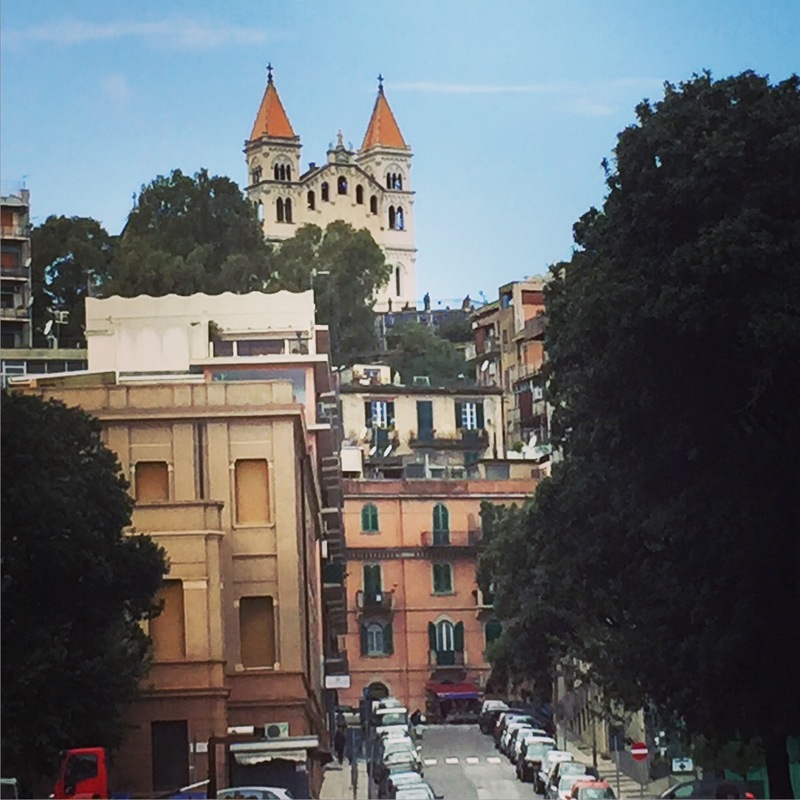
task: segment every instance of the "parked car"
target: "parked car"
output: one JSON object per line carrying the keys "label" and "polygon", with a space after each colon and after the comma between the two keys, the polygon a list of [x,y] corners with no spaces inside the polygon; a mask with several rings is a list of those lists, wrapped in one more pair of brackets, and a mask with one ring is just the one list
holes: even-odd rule
{"label": "parked car", "polygon": [[497,719],[502,712],[509,710],[509,707],[505,701],[490,699],[484,701],[481,708],[479,719],[479,727],[482,733],[487,734],[491,733]]}
{"label": "parked car", "polygon": [[[504,754],[509,755],[512,741],[512,736],[514,736],[518,730],[524,729],[527,730],[533,730],[533,725],[528,722],[523,722],[514,720],[506,726],[501,737],[500,749]],[[544,731],[541,732],[544,736]]]}
{"label": "parked car", "polygon": [[534,777],[534,791],[540,794],[546,794],[549,779],[552,768],[556,763],[564,761],[574,761],[574,757],[570,752],[561,750],[554,749],[545,754],[542,760],[542,764],[538,773]]}
{"label": "parked car", "polygon": [[599,773],[595,767],[573,760],[571,761],[562,761],[553,764],[547,779],[546,793],[556,793],[561,777],[574,774],[583,779],[599,780]]}
{"label": "parked car", "polygon": [[556,744],[553,739],[544,737],[526,737],[523,742],[520,758],[517,761],[516,768],[517,776],[521,781],[526,782],[533,781],[535,776],[541,767],[543,756],[550,751],[556,749]]}
{"label": "parked car", "polygon": [[401,787],[421,787],[430,786],[423,779],[419,773],[411,769],[401,769],[397,768],[394,772],[390,772],[379,785],[379,794],[382,796],[392,798],[396,792]]}
{"label": "parked car", "polygon": [[548,788],[548,792],[546,796],[550,800],[570,800],[573,788],[576,784],[585,783],[585,774],[575,773],[569,773],[561,776],[555,784],[551,784]]}
{"label": "parked car", "polygon": [[685,798],[733,798],[742,800],[755,798],[755,794],[745,782],[710,778],[703,778],[684,781],[676,784],[663,793],[659,797],[668,800],[681,800]]}
{"label": "parked car", "polygon": [[242,787],[233,787],[216,791],[216,798],[225,798],[225,800],[265,800],[295,800],[293,795],[288,789],[280,787],[246,786]]}
{"label": "parked car", "polygon": [[503,712],[499,718],[494,730],[495,747],[500,750],[500,745],[501,739],[507,727],[513,723],[527,724],[532,727],[536,726],[535,718],[529,715],[511,711]]}
{"label": "parked car", "polygon": [[522,727],[513,731],[509,739],[508,754],[511,763],[516,764],[522,752],[522,746],[526,739],[547,737],[546,731],[536,728]]}
{"label": "parked car", "polygon": [[580,780],[573,786],[571,796],[572,800],[615,800],[616,797],[611,786],[607,781],[601,780],[590,780],[586,781]]}

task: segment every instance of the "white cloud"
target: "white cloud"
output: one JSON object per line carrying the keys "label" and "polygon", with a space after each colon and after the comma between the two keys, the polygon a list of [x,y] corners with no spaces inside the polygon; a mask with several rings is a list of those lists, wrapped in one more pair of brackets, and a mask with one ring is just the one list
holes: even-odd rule
{"label": "white cloud", "polygon": [[[661,88],[662,82],[653,79],[621,78],[599,83],[595,85],[566,81],[525,84],[466,84],[431,82],[408,82],[390,83],[389,88],[393,91],[408,91],[457,94],[542,94],[567,96],[591,94],[606,94],[613,91],[635,89],[642,91],[650,91]],[[598,103],[594,113],[599,112],[601,108],[610,109]],[[588,113],[590,105],[586,104],[584,113]],[[611,113],[613,109],[602,112]]]}
{"label": "white cloud", "polygon": [[144,45],[160,49],[185,50],[204,50],[233,45],[262,44],[269,37],[264,30],[203,23],[188,18],[173,18],[149,22],[119,22],[97,23],[81,20],[69,19],[54,23],[21,30],[5,30],[4,37],[7,45],[20,45],[30,42],[47,42],[69,46],[93,42],[118,40],[128,38],[139,39]]}
{"label": "white cloud", "polygon": [[616,107],[600,102],[596,100],[583,97],[577,99],[569,105],[569,110],[579,115],[596,117],[613,115],[617,110]]}
{"label": "white cloud", "polygon": [[116,105],[126,105],[131,96],[131,92],[126,79],[123,75],[117,74],[112,74],[102,80],[101,85],[108,98]]}

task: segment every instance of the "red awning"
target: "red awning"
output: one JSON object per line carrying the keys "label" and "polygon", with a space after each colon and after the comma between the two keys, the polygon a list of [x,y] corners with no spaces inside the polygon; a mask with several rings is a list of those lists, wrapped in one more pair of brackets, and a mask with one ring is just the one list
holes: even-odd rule
{"label": "red awning", "polygon": [[426,686],[426,690],[432,693],[439,699],[479,699],[481,695],[481,691],[475,684],[469,683],[439,683],[429,682]]}

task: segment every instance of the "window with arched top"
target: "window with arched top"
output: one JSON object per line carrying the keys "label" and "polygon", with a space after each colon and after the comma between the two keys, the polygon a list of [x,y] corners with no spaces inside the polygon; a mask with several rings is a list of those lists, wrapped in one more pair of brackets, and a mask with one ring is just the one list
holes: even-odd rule
{"label": "window with arched top", "polygon": [[280,170],[279,165],[275,164],[273,169],[274,179],[276,181],[280,179]]}
{"label": "window with arched top", "polygon": [[314,191],[308,191],[307,196],[307,206],[308,210],[315,210],[316,205],[315,204],[315,195]]}
{"label": "window with arched top", "polygon": [[337,182],[337,188],[338,194],[342,195],[346,195],[348,192],[348,185],[347,180],[345,176],[339,176]]}
{"label": "window with arched top", "polygon": [[404,230],[404,226],[403,209],[399,205],[396,211],[395,226],[396,230]]}
{"label": "window with arched top", "polygon": [[257,217],[258,221],[263,223],[265,217],[264,208],[263,202],[259,201],[256,207],[257,213]]}
{"label": "window with arched top", "polygon": [[390,206],[388,210],[388,225],[389,229],[394,229],[396,220],[395,215],[395,210],[394,206]]}
{"label": "window with arched top", "polygon": [[391,173],[386,172],[386,188],[391,190],[392,186],[392,178]]}
{"label": "window with arched top", "polygon": [[370,212],[374,215],[378,215],[378,209],[377,198],[374,194],[370,198]]}
{"label": "window with arched top", "polygon": [[[435,653],[435,663],[439,666],[453,665],[463,660],[464,642],[464,626],[463,622],[452,623],[449,619],[443,619],[434,623],[429,621],[428,626],[429,649]],[[456,654],[462,654],[460,658]]]}
{"label": "window with arched top", "polygon": [[276,201],[276,218],[277,222],[284,222],[284,202],[282,198],[278,198]]}
{"label": "window with arched top", "polygon": [[441,620],[436,625],[436,649],[439,651],[453,651],[455,647],[454,635],[455,627],[449,620]]}
{"label": "window with arched top", "polygon": [[399,298],[401,295],[401,271],[399,265],[395,269],[395,284],[396,294]]}
{"label": "window with arched top", "polygon": [[325,202],[329,201],[329,186],[327,182],[323,182],[321,185],[321,199]]}
{"label": "window with arched top", "polygon": [[292,223],[292,203],[291,199],[287,198],[284,202],[284,211],[285,221],[288,223]]}
{"label": "window with arched top", "polygon": [[382,623],[373,620],[372,622],[364,623],[360,626],[360,647],[361,655],[370,656],[393,655],[393,639],[392,622]]}
{"label": "window with arched top", "polygon": [[291,181],[291,165],[287,165],[286,168],[286,179],[287,181]]}
{"label": "window with arched top", "polygon": [[403,186],[403,175],[397,172],[394,176],[393,184],[393,188],[398,190],[402,190]]}
{"label": "window with arched top", "polygon": [[260,182],[262,177],[262,169],[260,166],[253,169],[251,173],[251,183],[256,184]]}
{"label": "window with arched top", "polygon": [[361,512],[361,518],[362,532],[367,533],[374,533],[379,531],[379,522],[378,509],[376,505],[370,503],[364,505]]}
{"label": "window with arched top", "polygon": [[364,193],[362,185],[356,185],[356,204],[363,204],[364,200]]}
{"label": "window with arched top", "polygon": [[437,503],[433,509],[433,538],[434,544],[448,544],[450,539],[449,516],[449,512],[446,506],[441,503]]}

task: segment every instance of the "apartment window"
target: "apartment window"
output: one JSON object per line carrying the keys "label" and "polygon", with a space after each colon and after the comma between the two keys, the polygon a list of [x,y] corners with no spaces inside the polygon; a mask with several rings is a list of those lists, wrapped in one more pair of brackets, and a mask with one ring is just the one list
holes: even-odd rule
{"label": "apartment window", "polygon": [[484,428],[484,411],[482,401],[455,402],[455,417],[456,427],[460,429],[473,430],[479,430]]}
{"label": "apartment window", "polygon": [[167,462],[160,461],[158,462],[136,462],[135,467],[135,498],[137,502],[142,503],[161,502],[169,500],[169,474]]}
{"label": "apartment window", "polygon": [[236,520],[237,524],[250,524],[267,523],[270,517],[269,478],[267,461],[262,459],[236,460],[234,478],[235,486]]}
{"label": "apartment window", "polygon": [[156,596],[156,600],[162,607],[161,613],[149,621],[149,633],[153,642],[154,656],[157,661],[174,660],[179,660],[185,657],[186,653],[185,638],[185,623],[183,589],[181,580],[169,579],[164,581]]}
{"label": "apartment window", "polygon": [[372,427],[387,428],[394,424],[394,402],[382,400],[365,402],[365,420],[367,427]]}
{"label": "apartment window", "polygon": [[362,655],[371,656],[376,656],[389,655],[393,654],[393,632],[391,623],[384,624],[377,622],[372,622],[360,625],[360,649]]}
{"label": "apartment window", "polygon": [[382,591],[381,568],[379,564],[368,564],[363,566],[363,591],[365,596],[372,599],[378,598]]}
{"label": "apartment window", "polygon": [[434,544],[449,544],[449,513],[447,507],[443,504],[439,503],[434,506],[433,511],[433,538]]}
{"label": "apartment window", "polygon": [[379,532],[379,519],[377,506],[373,504],[365,504],[362,509],[361,516],[362,532],[371,533]]}
{"label": "apartment window", "polygon": [[240,654],[241,662],[244,667],[273,667],[276,661],[274,604],[272,596],[249,596],[240,598],[239,611],[240,633]]}
{"label": "apartment window", "polygon": [[435,563],[432,568],[433,576],[433,591],[437,594],[449,594],[453,592],[453,587],[452,568],[450,564],[446,563]]}
{"label": "apartment window", "polygon": [[455,626],[448,620],[442,620],[435,624],[435,649],[440,652],[449,652],[455,650]]}
{"label": "apartment window", "polygon": [[417,401],[416,405],[417,409],[417,438],[421,441],[431,441],[434,435],[433,420],[433,406],[432,401]]}

